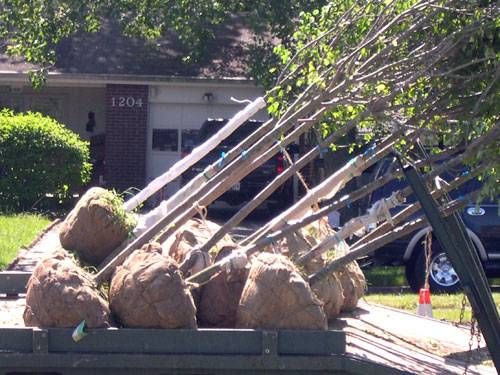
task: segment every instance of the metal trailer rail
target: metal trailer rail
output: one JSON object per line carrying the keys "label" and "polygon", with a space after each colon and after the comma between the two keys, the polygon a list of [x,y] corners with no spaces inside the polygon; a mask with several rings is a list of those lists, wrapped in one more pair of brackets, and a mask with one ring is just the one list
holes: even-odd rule
{"label": "metal trailer rail", "polygon": [[[77,343],[71,340],[72,329],[51,329],[25,328],[22,324],[22,310],[26,281],[30,274],[23,272],[0,272],[0,294],[10,296],[0,298],[0,322],[6,318],[0,327],[0,374],[86,374],[90,373],[123,374],[232,374],[267,373],[326,374],[338,373],[351,374],[381,374],[424,373],[440,375],[444,373],[462,374],[466,365],[470,374],[494,374],[494,368],[465,363],[459,354],[467,352],[470,333],[467,328],[391,309],[360,303],[357,310],[333,321],[329,331],[282,331],[215,329],[183,330],[141,329],[103,329],[89,330],[87,336]],[[483,340],[480,355],[485,349]]]}
{"label": "metal trailer rail", "polygon": [[0,274],[0,294],[5,294],[9,296],[15,296],[26,293],[26,286],[31,275],[31,272],[11,271],[2,271]]}
{"label": "metal trailer rail", "polygon": [[34,372],[38,374],[183,374],[240,374],[262,373],[266,374],[290,372],[297,374],[365,374],[371,372],[382,374],[400,374],[404,372],[342,354],[345,349],[345,333],[341,331],[278,331],[206,329],[192,330],[130,329],[90,329],[87,336],[76,344],[71,337],[72,329],[5,328],[0,330],[0,374],[21,374]]}

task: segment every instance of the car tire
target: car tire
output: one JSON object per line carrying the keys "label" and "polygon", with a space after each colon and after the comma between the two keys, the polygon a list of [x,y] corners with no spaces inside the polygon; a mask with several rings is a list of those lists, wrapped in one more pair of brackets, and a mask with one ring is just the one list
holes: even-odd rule
{"label": "car tire", "polygon": [[[430,260],[429,279],[429,285],[432,292],[437,293],[454,293],[462,289],[458,276],[451,263],[447,255],[441,248],[436,240],[433,240],[432,249]],[[417,292],[424,286],[425,278],[425,253],[423,247],[419,245],[418,252],[414,257],[414,261],[407,264],[407,276],[411,289]]]}

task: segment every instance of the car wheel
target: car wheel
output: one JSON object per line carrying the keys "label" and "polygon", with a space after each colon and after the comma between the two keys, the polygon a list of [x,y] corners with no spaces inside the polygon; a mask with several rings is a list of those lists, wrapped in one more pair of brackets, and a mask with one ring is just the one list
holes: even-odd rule
{"label": "car wheel", "polygon": [[440,292],[455,292],[461,289],[460,281],[458,275],[454,269],[450,259],[445,252],[441,252],[432,256],[430,263],[430,273],[429,277],[432,290],[433,289]]}
{"label": "car wheel", "polygon": [[[440,247],[437,241],[433,241],[432,251],[430,259],[429,276],[429,283],[431,291],[441,293],[454,293],[461,289],[460,283],[458,275],[454,269],[448,256]],[[413,290],[417,291],[424,286],[425,272],[425,254],[422,248],[420,248],[414,263],[413,276],[412,285],[411,284]]]}

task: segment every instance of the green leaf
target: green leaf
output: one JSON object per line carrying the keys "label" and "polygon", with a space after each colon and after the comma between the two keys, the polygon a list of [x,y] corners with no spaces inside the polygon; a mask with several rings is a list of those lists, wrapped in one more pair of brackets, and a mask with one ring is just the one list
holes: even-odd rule
{"label": "green leaf", "polygon": [[383,93],[387,91],[387,86],[383,83],[379,83],[376,87],[376,92],[379,93]]}

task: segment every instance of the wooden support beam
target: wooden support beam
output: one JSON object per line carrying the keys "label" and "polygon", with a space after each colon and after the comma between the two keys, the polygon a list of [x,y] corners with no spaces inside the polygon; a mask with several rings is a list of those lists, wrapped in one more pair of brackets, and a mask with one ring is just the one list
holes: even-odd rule
{"label": "wooden support beam", "polygon": [[498,312],[491,295],[491,291],[478,255],[467,233],[461,218],[456,214],[446,217],[440,214],[437,203],[429,194],[417,170],[412,167],[405,167],[404,171],[405,175],[433,229],[433,233],[436,238],[449,257],[460,279],[461,284],[470,302],[481,329],[497,371],[500,371],[500,322]]}

